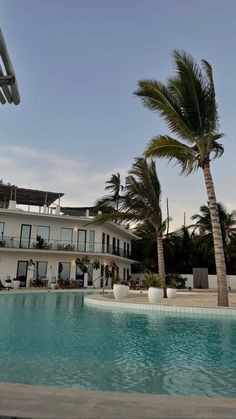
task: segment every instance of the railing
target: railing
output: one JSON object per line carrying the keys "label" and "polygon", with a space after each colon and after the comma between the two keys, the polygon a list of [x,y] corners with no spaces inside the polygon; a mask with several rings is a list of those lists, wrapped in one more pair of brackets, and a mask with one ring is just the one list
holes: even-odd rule
{"label": "railing", "polygon": [[40,240],[35,239],[31,239],[31,240],[18,237],[3,236],[0,240],[0,248],[23,249],[33,249],[53,251],[73,252],[80,253],[98,253],[109,254],[123,257],[127,258],[131,258],[130,252],[129,254],[126,249],[118,248],[120,249],[115,248],[111,245],[100,243],[91,243],[73,242],[69,242],[57,240],[48,240],[40,238]]}

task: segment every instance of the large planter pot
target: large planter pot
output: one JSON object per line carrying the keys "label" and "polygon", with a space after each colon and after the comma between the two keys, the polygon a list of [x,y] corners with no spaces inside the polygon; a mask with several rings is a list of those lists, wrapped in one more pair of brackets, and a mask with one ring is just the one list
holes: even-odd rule
{"label": "large planter pot", "polygon": [[121,300],[128,296],[129,294],[129,286],[121,284],[114,284],[113,289],[113,293],[116,300]]}
{"label": "large planter pot", "polygon": [[56,286],[56,284],[55,283],[51,283],[51,289],[53,289],[54,290]]}
{"label": "large planter pot", "polygon": [[160,288],[150,287],[148,290],[148,298],[150,303],[155,304],[156,304],[162,300],[163,296],[163,290]]}
{"label": "large planter pot", "polygon": [[14,279],[13,284],[14,289],[18,289],[20,285],[20,281],[19,280],[15,280]]}
{"label": "large planter pot", "polygon": [[178,291],[174,288],[167,288],[167,298],[173,299],[176,298],[177,292]]}

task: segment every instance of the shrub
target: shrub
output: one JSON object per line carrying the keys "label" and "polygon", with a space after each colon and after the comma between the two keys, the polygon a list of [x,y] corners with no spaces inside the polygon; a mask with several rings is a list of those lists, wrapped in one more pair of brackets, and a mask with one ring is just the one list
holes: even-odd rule
{"label": "shrub", "polygon": [[144,284],[148,287],[153,287],[160,288],[161,286],[161,280],[160,275],[151,273],[146,273],[144,276]]}
{"label": "shrub", "polygon": [[177,274],[166,274],[166,283],[167,287],[172,288],[182,289],[186,288],[185,284],[187,280],[187,278],[184,278],[180,276],[182,275],[175,273]]}

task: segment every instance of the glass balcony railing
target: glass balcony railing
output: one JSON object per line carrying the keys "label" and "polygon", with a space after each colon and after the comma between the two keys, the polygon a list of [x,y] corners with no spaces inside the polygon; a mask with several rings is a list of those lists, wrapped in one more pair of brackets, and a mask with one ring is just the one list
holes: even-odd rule
{"label": "glass balcony railing", "polygon": [[34,239],[30,239],[15,237],[4,236],[0,240],[0,248],[23,249],[33,249],[53,251],[73,252],[80,253],[98,253],[109,254],[123,257],[127,258],[131,258],[131,254],[126,250],[122,248],[115,248],[111,245],[100,243],[69,242],[57,240],[47,240],[40,237],[40,240]]}

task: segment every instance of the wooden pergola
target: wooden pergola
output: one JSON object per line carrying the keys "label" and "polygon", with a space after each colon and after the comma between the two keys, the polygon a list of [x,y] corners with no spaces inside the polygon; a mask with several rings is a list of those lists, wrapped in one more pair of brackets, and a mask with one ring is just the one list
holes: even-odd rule
{"label": "wooden pergola", "polygon": [[20,97],[18,88],[16,78],[12,64],[9,56],[4,38],[4,37],[0,28],[0,56],[2,60],[3,66],[0,63],[0,103],[4,105],[7,101],[9,103],[13,103],[17,106],[20,102]]}
{"label": "wooden pergola", "polygon": [[0,201],[3,207],[7,207],[10,200],[14,200],[17,204],[37,206],[45,206],[43,205],[50,206],[56,200],[61,198],[65,194],[63,193],[52,192],[39,190],[24,188],[20,188],[14,185],[0,183]]}

